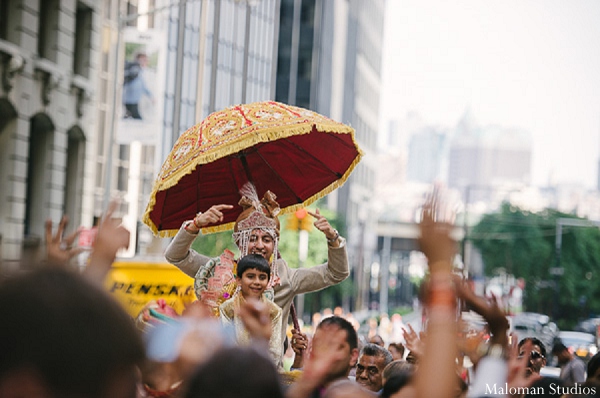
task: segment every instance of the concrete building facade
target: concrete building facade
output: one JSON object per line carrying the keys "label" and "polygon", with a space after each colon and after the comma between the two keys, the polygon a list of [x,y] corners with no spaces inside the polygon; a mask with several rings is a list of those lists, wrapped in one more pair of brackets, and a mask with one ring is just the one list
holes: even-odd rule
{"label": "concrete building facade", "polygon": [[18,262],[26,253],[29,265],[34,266],[44,239],[44,221],[49,219],[57,223],[63,214],[69,215],[71,228],[91,222],[93,179],[93,158],[96,129],[94,110],[95,79],[98,66],[99,20],[99,4],[91,0],[1,0],[0,5],[0,72],[3,80],[0,89],[0,182],[1,186],[0,211],[1,258],[5,265]]}

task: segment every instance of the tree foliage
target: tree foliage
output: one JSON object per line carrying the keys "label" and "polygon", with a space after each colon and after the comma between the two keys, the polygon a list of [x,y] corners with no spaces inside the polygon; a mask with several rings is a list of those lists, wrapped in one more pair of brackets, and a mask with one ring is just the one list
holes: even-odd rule
{"label": "tree foliage", "polygon": [[[559,257],[555,249],[556,233],[556,223],[559,218],[575,218],[574,216],[548,209],[539,213],[531,213],[504,203],[499,213],[485,215],[473,229],[469,237],[482,254],[485,276],[492,276],[502,271],[524,279],[526,283],[524,305],[526,310],[554,315],[558,324],[562,327],[572,327],[576,320],[600,313],[600,235],[600,229],[592,227],[563,227],[562,248]],[[557,276],[551,274],[551,269],[558,266],[564,269],[563,275]]]}

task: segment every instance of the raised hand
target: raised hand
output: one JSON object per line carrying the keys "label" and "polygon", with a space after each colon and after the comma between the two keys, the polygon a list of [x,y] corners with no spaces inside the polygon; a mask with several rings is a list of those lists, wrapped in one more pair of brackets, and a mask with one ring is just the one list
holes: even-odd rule
{"label": "raised hand", "polygon": [[424,350],[424,344],[420,339],[418,335],[410,324],[408,324],[409,331],[403,327],[403,336],[406,342],[405,346],[414,356],[418,358],[422,357]]}
{"label": "raised hand", "polygon": [[315,218],[314,226],[320,231],[323,232],[328,240],[334,239],[338,235],[337,231],[333,228],[325,217],[321,215],[318,207],[314,212],[308,211],[308,214]]}
{"label": "raised hand", "polygon": [[423,206],[422,211],[422,219],[419,225],[420,229],[419,245],[421,250],[428,259],[431,271],[436,271],[436,267],[440,265],[435,263],[444,263],[451,266],[451,261],[456,252],[456,243],[451,237],[453,214],[444,203],[437,192],[434,192],[428,199]]}
{"label": "raised hand", "polygon": [[241,319],[249,334],[256,339],[261,340],[269,341],[272,334],[272,327],[271,320],[269,316],[269,309],[267,305],[255,299],[247,299],[237,310],[237,314]]}
{"label": "raised hand", "polygon": [[531,374],[527,369],[527,365],[529,361],[530,354],[533,347],[531,341],[526,341],[521,348],[526,354],[519,358],[519,353],[518,340],[516,335],[513,335],[510,350],[508,362],[508,367],[507,384],[510,390],[522,390],[531,386],[536,381],[542,377],[540,374]]}
{"label": "raised hand", "polygon": [[47,220],[45,225],[46,252],[48,265],[57,266],[65,266],[69,261],[72,258],[83,251],[83,248],[74,248],[73,245],[75,240],[81,229],[78,229],[71,234],[63,238],[64,229],[68,223],[68,216],[63,216],[60,221],[55,235],[52,231],[52,220]]}
{"label": "raised hand", "polygon": [[498,344],[506,345],[508,341],[507,331],[509,330],[509,324],[504,311],[498,306],[497,299],[493,294],[488,301],[483,297],[476,295],[470,288],[466,282],[459,275],[453,275],[454,286],[458,297],[462,299],[476,312],[482,316],[487,321],[492,337],[492,342]]}
{"label": "raised hand", "polygon": [[223,213],[224,210],[232,209],[234,207],[232,205],[222,204],[212,206],[205,212],[201,212],[197,213],[192,222],[187,229],[191,232],[196,233],[202,228],[211,224],[223,221],[224,216]]}
{"label": "raised hand", "polygon": [[286,398],[301,398],[309,396],[317,388],[324,385],[328,381],[327,378],[333,366],[343,360],[347,354],[344,347],[346,339],[346,332],[341,329],[334,329],[327,332],[316,334],[313,339],[311,352],[305,364],[302,375],[299,380],[292,384],[286,393]]}
{"label": "raised hand", "polygon": [[129,247],[130,232],[122,225],[120,221],[112,218],[113,215],[118,205],[118,201],[113,200],[110,204],[108,209],[101,221],[93,244],[89,262],[84,271],[84,275],[96,282],[102,283],[116,257],[117,252],[121,249],[125,249]]}

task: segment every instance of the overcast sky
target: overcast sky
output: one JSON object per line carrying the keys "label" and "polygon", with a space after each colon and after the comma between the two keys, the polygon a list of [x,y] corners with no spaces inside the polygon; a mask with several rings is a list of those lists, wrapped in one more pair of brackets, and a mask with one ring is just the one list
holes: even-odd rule
{"label": "overcast sky", "polygon": [[545,185],[551,176],[555,181],[580,183],[590,188],[596,187],[600,139],[600,1],[596,0],[387,0],[383,63],[383,77],[381,111],[382,128],[387,130],[388,120],[411,111],[418,112],[426,124],[453,127],[469,107],[476,122],[483,125],[494,124],[520,128],[530,132],[533,139],[532,181],[536,185]]}

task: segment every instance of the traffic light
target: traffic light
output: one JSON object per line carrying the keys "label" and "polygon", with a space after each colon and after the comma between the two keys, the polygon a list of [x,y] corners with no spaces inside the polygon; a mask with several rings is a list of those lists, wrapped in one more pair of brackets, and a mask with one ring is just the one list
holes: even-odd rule
{"label": "traffic light", "polygon": [[311,230],[313,225],[312,218],[308,213],[306,209],[301,208],[288,218],[287,229],[292,230],[298,231],[303,230],[307,231]]}
{"label": "traffic light", "polygon": [[311,229],[313,225],[312,221],[312,217],[310,216],[305,208],[301,208],[294,213],[295,217],[299,220],[299,229],[307,231],[311,230]]}

